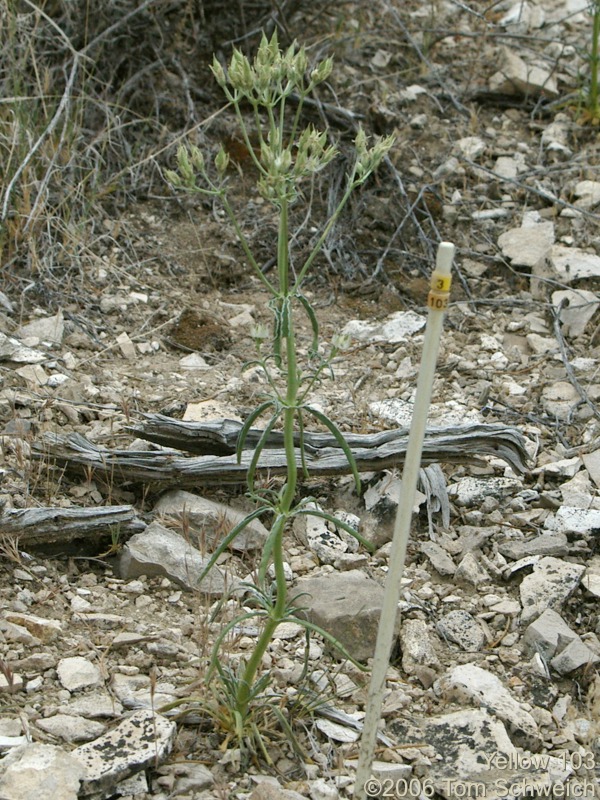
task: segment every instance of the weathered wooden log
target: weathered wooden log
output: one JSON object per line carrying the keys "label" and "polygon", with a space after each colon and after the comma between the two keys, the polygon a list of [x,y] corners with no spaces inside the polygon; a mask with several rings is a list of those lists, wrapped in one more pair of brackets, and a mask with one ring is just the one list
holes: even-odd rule
{"label": "weathered wooden log", "polygon": [[[239,464],[235,455],[209,455],[188,457],[179,450],[125,450],[109,449],[93,444],[79,434],[64,436],[48,433],[42,441],[33,444],[33,457],[46,459],[62,469],[93,472],[109,481],[147,484],[162,489],[172,486],[186,488],[203,485],[243,483],[253,450],[244,450]],[[524,473],[527,457],[523,437],[516,429],[498,425],[475,424],[428,431],[425,437],[422,464],[445,462],[479,464],[482,456],[495,456],[505,461],[518,473]],[[346,437],[360,472],[379,471],[398,466],[404,459],[408,441],[408,431],[400,429],[363,435],[351,434]],[[331,435],[305,434],[306,454],[305,461],[311,477],[317,477],[347,474],[350,470],[344,454]],[[240,424],[226,419],[222,422],[203,425],[200,434],[204,447],[234,448]],[[260,459],[258,473],[271,476],[284,475],[286,471],[286,454],[279,444],[281,434],[273,434],[272,449],[264,449]],[[185,450],[190,450],[190,423],[169,420],[164,436],[155,430],[151,433],[154,439],[177,441]],[[256,441],[261,432],[253,429],[251,441]],[[177,431],[183,432],[180,440],[174,435]],[[296,456],[300,466],[300,453],[297,449]]]}
{"label": "weathered wooden log", "polygon": [[143,530],[146,526],[137,516],[135,511],[130,505],[118,506],[62,508],[46,507],[7,510],[0,517],[0,540],[3,536],[19,540],[19,545],[46,544],[57,542],[64,542],[76,539],[101,538],[110,536],[113,530],[128,536]]}

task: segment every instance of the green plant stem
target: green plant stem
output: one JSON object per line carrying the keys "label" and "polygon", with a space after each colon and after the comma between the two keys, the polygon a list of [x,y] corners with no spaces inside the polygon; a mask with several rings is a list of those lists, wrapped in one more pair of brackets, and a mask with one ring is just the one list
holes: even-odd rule
{"label": "green plant stem", "polygon": [[288,305],[287,314],[287,326],[285,331],[286,347],[287,387],[284,414],[284,447],[286,455],[287,469],[286,482],[278,505],[277,514],[271,533],[273,542],[272,551],[272,560],[275,572],[276,591],[275,602],[253,652],[244,669],[244,674],[237,691],[236,706],[243,719],[247,718],[253,685],[264,654],[270,643],[279,624],[286,618],[287,602],[287,586],[284,568],[283,535],[285,526],[294,502],[297,487],[298,469],[296,459],[294,439],[294,422],[297,411],[297,399],[299,387],[293,318],[288,289],[289,281],[288,271],[287,202],[283,199],[280,209],[278,250],[278,267],[282,300]]}

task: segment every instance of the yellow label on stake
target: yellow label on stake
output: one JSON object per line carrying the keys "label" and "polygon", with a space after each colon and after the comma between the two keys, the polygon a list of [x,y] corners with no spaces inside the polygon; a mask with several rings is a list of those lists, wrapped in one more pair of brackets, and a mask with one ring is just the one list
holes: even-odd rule
{"label": "yellow label on stake", "polygon": [[431,285],[431,290],[435,292],[448,293],[450,290],[452,280],[452,276],[449,274],[444,274],[437,271],[432,272]]}
{"label": "yellow label on stake", "polygon": [[449,297],[448,293],[438,293],[434,291],[430,291],[428,295],[427,302],[428,307],[434,310],[441,311],[445,310],[448,306],[449,301]]}

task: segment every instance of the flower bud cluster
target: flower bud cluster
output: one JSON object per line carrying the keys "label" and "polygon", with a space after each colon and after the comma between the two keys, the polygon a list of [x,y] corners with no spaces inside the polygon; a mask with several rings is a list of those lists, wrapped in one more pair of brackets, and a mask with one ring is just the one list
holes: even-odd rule
{"label": "flower bud cluster", "polygon": [[326,80],[333,68],[333,62],[331,58],[325,60],[312,70],[307,80],[308,59],[305,48],[296,49],[296,45],[292,44],[284,53],[280,50],[276,30],[269,40],[264,33],[253,63],[240,51],[235,48],[226,72],[215,56],[212,66],[212,71],[217,81],[231,102],[237,102],[244,97],[254,106],[273,106],[296,90],[305,96],[318,84]]}

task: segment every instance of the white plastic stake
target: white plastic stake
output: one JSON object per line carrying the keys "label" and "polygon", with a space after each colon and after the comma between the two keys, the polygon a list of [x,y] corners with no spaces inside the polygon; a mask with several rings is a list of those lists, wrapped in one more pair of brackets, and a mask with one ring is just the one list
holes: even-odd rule
{"label": "white plastic stake", "polygon": [[447,308],[451,281],[451,269],[455,248],[452,243],[442,242],[438,248],[436,266],[431,279],[431,286],[427,302],[429,309],[420,368],[415,397],[413,414],[402,479],[399,505],[395,523],[391,552],[373,663],[354,791],[354,800],[362,800],[379,794],[377,782],[370,774],[381,712],[382,700],[394,633],[413,507],[419,474],[423,443],[445,309]]}

